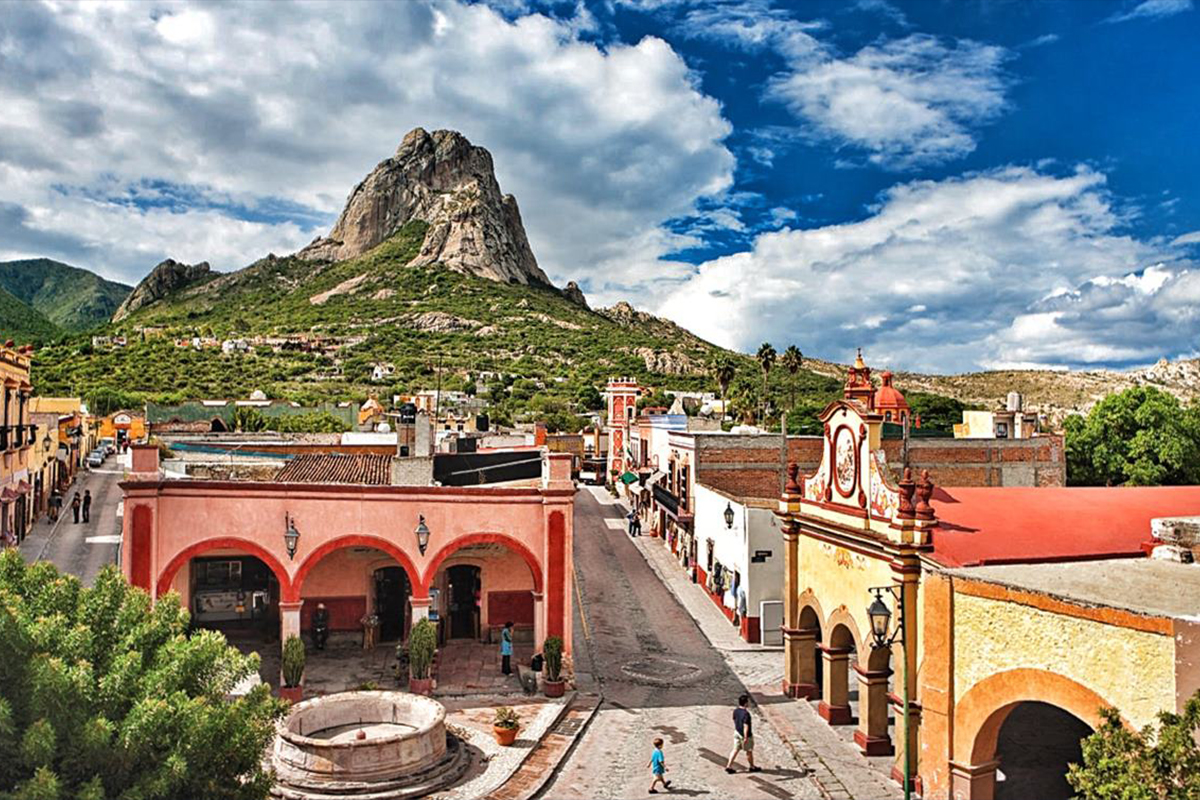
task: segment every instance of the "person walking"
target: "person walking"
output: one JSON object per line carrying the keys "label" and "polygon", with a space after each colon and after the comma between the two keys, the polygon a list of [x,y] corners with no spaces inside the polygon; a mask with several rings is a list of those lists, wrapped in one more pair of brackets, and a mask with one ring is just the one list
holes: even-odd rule
{"label": "person walking", "polygon": [[92,502],[92,498],[90,494],[90,490],[85,490],[85,491],[82,501],[82,515],[84,524],[90,522],[90,509]]}
{"label": "person walking", "polygon": [[73,523],[77,525],[80,521],[81,503],[80,495],[76,491],[71,502],[71,506],[73,513]]}
{"label": "person walking", "polygon": [[653,741],[654,748],[648,765],[652,773],[653,779],[648,791],[652,794],[658,793],[657,786],[660,782],[664,789],[670,790],[671,785],[671,781],[665,779],[666,766],[665,757],[663,750],[664,740],[656,737]]}
{"label": "person walking", "polygon": [[49,506],[50,510],[50,517],[52,521],[57,522],[60,514],[63,503],[63,498],[60,492],[56,490],[51,495]]}
{"label": "person walking", "polygon": [[502,661],[502,674],[507,675],[512,675],[511,663],[511,659],[513,652],[512,631],[514,623],[508,620],[505,624],[501,633],[500,650]]}
{"label": "person walking", "polygon": [[729,774],[735,773],[734,762],[739,752],[745,752],[750,772],[758,772],[762,769],[755,766],[753,754],[754,746],[752,727],[752,716],[748,710],[748,706],[750,698],[748,694],[742,694],[738,700],[738,706],[733,713],[733,719],[735,731],[735,742],[734,747],[729,757],[725,770]]}

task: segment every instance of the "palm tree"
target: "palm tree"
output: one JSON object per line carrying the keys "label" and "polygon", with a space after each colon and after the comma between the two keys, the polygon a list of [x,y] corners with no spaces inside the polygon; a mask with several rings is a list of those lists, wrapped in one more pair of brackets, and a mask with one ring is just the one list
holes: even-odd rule
{"label": "palm tree", "polygon": [[710,370],[719,387],[722,404],[722,422],[726,414],[726,396],[730,385],[736,374],[736,367],[733,361],[726,355],[722,354],[713,359]]}
{"label": "palm tree", "polygon": [[770,371],[773,367],[778,354],[774,347],[769,343],[765,342],[760,345],[756,354],[756,357],[760,364],[763,374],[763,390],[762,397],[763,409],[762,420],[765,425],[766,422],[766,405],[768,401],[768,383]]}
{"label": "palm tree", "polygon": [[795,403],[795,378],[803,364],[803,356],[801,351],[794,344],[788,346],[785,350],[780,359],[781,365],[788,371],[792,378],[789,388],[789,411],[794,411]]}

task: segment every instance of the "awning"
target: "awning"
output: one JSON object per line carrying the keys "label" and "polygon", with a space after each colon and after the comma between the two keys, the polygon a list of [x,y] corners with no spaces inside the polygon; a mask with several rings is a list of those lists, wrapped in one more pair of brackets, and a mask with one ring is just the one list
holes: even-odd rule
{"label": "awning", "polygon": [[29,483],[23,480],[20,480],[17,485],[16,490],[18,494],[28,494],[31,488]]}
{"label": "awning", "polygon": [[638,481],[638,476],[634,473],[630,471],[626,471],[625,473],[620,476],[620,480],[623,484],[627,485]]}
{"label": "awning", "polygon": [[666,476],[665,472],[657,469],[646,481],[644,485],[648,489],[652,488],[654,484]]}
{"label": "awning", "polygon": [[0,502],[7,503],[14,502],[20,495],[10,486],[5,486],[1,492],[0,490]]}

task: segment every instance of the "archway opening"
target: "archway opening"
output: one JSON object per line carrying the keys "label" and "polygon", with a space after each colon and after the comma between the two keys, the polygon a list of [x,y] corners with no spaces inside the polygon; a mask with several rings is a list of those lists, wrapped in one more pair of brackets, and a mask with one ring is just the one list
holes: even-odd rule
{"label": "archway opening", "polygon": [[838,623],[832,626],[828,641],[821,649],[823,663],[822,686],[822,700],[818,707],[818,714],[832,725],[848,725],[856,722],[850,702],[857,701],[858,690],[857,681],[851,676],[856,658],[856,648],[853,634],[845,624]]}
{"label": "archway opening", "polygon": [[1022,800],[1035,797],[1041,800],[1067,800],[1075,795],[1066,779],[1068,765],[1082,762],[1082,740],[1094,732],[1090,726],[1072,714],[1052,704],[1034,701],[1016,703],[1008,713],[997,734],[996,757],[999,762],[995,787],[995,800]]}
{"label": "archway opening", "polygon": [[193,625],[223,631],[230,640],[250,642],[269,641],[278,638],[280,589],[279,583],[271,567],[256,556],[222,549],[189,559],[187,567],[175,576],[175,587],[181,591],[186,587],[187,602]]}
{"label": "archway opening", "polygon": [[392,642],[406,639],[411,616],[409,602],[412,592],[407,574],[401,566],[386,566],[374,570],[374,613],[378,616],[380,623],[379,638],[381,642]]}
{"label": "archway opening", "polygon": [[228,432],[228,428],[222,419],[218,417],[214,417],[211,422],[210,427],[210,432],[216,433],[217,432]]}
{"label": "archway opening", "polygon": [[449,639],[478,639],[480,635],[481,611],[481,567],[469,564],[457,564],[446,569],[448,606],[447,635]]}
{"label": "archway opening", "polygon": [[820,647],[822,643],[822,635],[820,619],[816,611],[810,606],[805,606],[800,613],[797,627],[806,634],[802,642],[800,673],[802,683],[807,684],[808,700],[818,700],[822,697],[823,675],[823,660]]}

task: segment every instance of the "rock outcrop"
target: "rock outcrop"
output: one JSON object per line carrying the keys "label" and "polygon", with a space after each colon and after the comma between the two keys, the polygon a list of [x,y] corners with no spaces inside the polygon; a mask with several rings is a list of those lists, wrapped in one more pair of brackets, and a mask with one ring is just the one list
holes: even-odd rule
{"label": "rock outcrop", "polygon": [[422,247],[410,266],[439,263],[455,271],[501,282],[550,285],[549,279],[539,267],[527,240],[515,197],[502,194],[494,174],[492,157],[486,149],[473,145],[458,132],[443,130],[430,132],[417,128],[406,135],[394,156],[380,163],[352,192],[343,211],[327,237],[316,239],[297,254],[307,260],[339,261],[358,256],[387,239],[410,220],[422,220],[429,225]]}
{"label": "rock outcrop", "polygon": [[112,322],[119,322],[135,311],[165,297],[169,294],[209,277],[213,274],[208,261],[189,265],[168,258],[157,265],[134,289],[119,307],[112,318]]}
{"label": "rock outcrop", "polygon": [[576,304],[586,309],[589,307],[584,294],[575,281],[569,281],[561,291],[564,297]]}

